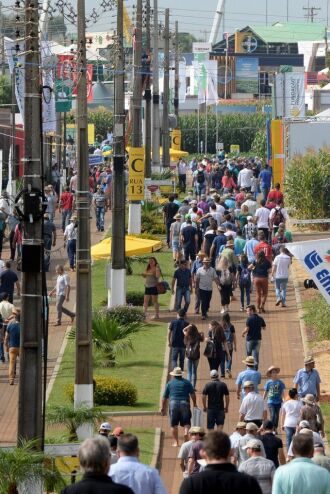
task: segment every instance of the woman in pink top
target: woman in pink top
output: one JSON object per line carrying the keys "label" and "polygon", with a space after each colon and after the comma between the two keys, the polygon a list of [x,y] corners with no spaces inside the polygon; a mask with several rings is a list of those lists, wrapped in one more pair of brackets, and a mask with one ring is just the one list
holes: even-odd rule
{"label": "woman in pink top", "polygon": [[230,172],[228,171],[230,170],[226,170],[224,175],[222,178],[222,180],[223,192],[227,192],[231,190],[236,188],[236,184],[232,177]]}

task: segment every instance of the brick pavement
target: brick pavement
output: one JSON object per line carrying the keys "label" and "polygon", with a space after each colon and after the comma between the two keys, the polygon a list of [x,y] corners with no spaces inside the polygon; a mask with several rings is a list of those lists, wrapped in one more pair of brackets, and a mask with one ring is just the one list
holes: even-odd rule
{"label": "brick pavement", "polygon": [[[18,378],[14,386],[8,385],[8,362],[4,364],[0,363],[0,443],[10,444],[16,442],[17,428]],[[55,327],[56,317],[56,309],[55,304],[53,301],[50,306],[49,335],[47,374],[48,382],[52,375],[63,340],[67,326],[71,320],[63,314],[63,324],[59,327]],[[51,266],[50,271],[47,275],[47,283],[48,291],[56,284],[56,277],[54,269],[57,264],[65,263],[68,268],[66,250],[63,246],[63,235],[60,226],[60,216],[57,212],[55,223],[57,227],[57,243],[51,258]],[[71,287],[70,302],[67,304],[68,308],[73,309],[75,302],[75,274],[69,272],[71,280]],[[105,233],[97,232],[94,218],[91,223],[92,239],[92,243],[94,244],[100,241]],[[3,260],[9,259],[8,241],[6,242],[3,252]],[[20,301],[16,298],[14,301],[15,305],[20,306]],[[12,267],[15,269],[15,262]],[[19,373],[19,363],[18,365],[18,375]],[[106,221],[108,219],[106,214]]]}

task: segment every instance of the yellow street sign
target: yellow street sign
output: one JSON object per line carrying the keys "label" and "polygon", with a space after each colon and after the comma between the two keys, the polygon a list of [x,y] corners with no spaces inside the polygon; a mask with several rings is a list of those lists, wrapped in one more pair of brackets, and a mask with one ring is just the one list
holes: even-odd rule
{"label": "yellow street sign", "polygon": [[128,200],[134,201],[143,200],[144,198],[144,175],[145,171],[144,154],[144,148],[130,148],[129,152],[128,185]]}

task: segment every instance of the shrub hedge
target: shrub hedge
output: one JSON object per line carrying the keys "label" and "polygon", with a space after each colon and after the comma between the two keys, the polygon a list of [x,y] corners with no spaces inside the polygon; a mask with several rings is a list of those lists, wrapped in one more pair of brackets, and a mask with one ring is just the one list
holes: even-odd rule
{"label": "shrub hedge", "polygon": [[[128,380],[102,376],[94,376],[94,403],[98,406],[109,406],[113,405],[124,406],[132,406],[136,404],[137,400],[137,387]],[[68,384],[65,389],[65,392],[71,401],[74,401],[74,384]]]}
{"label": "shrub hedge", "polygon": [[[117,307],[102,309],[99,311],[111,318],[116,320],[119,324],[126,325],[133,323],[144,323],[145,317],[143,310],[139,308],[130,306],[117,306]],[[143,305],[143,292],[127,292],[127,298],[129,298],[140,301],[141,299],[141,293],[142,295],[142,304],[135,304],[132,302],[126,302],[135,305]]]}

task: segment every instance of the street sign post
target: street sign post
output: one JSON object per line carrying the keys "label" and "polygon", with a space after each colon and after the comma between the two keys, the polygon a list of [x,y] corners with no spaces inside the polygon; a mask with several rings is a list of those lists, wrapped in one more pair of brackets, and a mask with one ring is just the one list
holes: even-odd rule
{"label": "street sign post", "polygon": [[141,147],[134,147],[130,148],[129,155],[129,162],[128,185],[128,200],[133,201],[139,201],[144,199],[144,170],[145,166],[144,159],[144,149]]}

